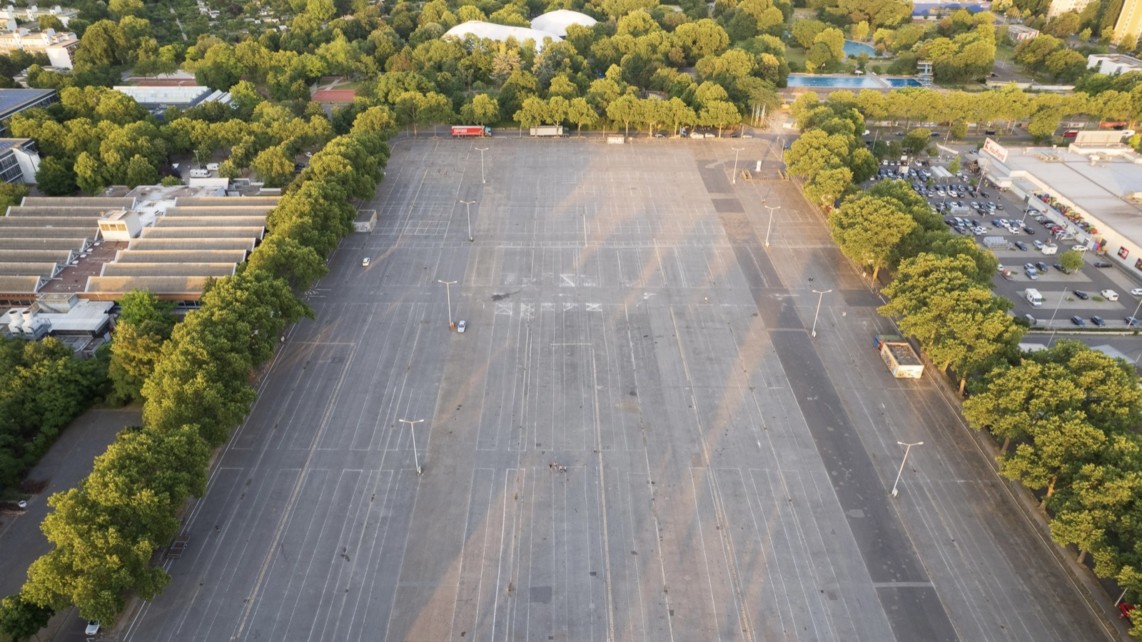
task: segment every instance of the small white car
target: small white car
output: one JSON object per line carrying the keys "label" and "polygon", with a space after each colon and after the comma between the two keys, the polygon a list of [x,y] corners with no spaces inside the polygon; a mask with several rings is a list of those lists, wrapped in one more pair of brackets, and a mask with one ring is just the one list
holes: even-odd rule
{"label": "small white car", "polygon": [[97,635],[100,631],[101,627],[99,622],[95,620],[89,620],[85,629],[85,635],[89,637]]}
{"label": "small white car", "polygon": [[1138,297],[1142,297],[1142,288],[1135,288],[1130,291],[1131,296],[1132,295]]}
{"label": "small white car", "polygon": [[368,267],[370,264],[370,257],[366,257],[362,259],[362,267]]}
{"label": "small white car", "polygon": [[464,333],[466,329],[467,323],[466,325],[466,320],[459,320],[456,327],[458,333]]}
{"label": "small white car", "polygon": [[1111,289],[1105,289],[1100,291],[1101,296],[1102,296],[1109,301],[1113,302],[1118,301],[1119,297],[1118,293]]}

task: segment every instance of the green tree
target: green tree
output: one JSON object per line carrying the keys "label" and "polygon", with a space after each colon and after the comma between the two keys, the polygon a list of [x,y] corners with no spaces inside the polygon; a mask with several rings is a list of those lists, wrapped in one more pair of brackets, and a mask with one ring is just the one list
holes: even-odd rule
{"label": "green tree", "polygon": [[467,111],[463,113],[465,119],[480,125],[485,125],[497,122],[500,117],[499,103],[496,99],[491,97],[486,94],[478,94],[472,98],[471,102],[466,105]]}
{"label": "green tree", "polygon": [[36,175],[37,185],[44,194],[51,196],[61,196],[73,194],[77,188],[75,175],[71,168],[59,159],[50,156],[43,159]]}
{"label": "green tree", "polygon": [[909,131],[905,136],[902,143],[904,149],[912,155],[916,155],[923,151],[929,144],[931,140],[931,130],[924,128],[917,128]]}
{"label": "green tree", "polygon": [[117,321],[111,346],[111,357],[108,374],[112,385],[111,401],[117,403],[142,402],[143,398],[141,392],[142,386],[153,370],[162,348],[174,327],[173,303],[161,301],[148,291],[131,291],[120,300],[121,312]]}
{"label": "green tree", "polygon": [[636,121],[639,115],[640,108],[638,99],[628,94],[620,97],[610,103],[606,108],[607,117],[613,122],[619,122],[623,123],[625,130],[625,134],[629,136],[629,128],[631,123]]}
{"label": "green tree", "polygon": [[103,174],[105,165],[101,163],[92,155],[84,150],[76,160],[74,167],[76,182],[79,188],[86,193],[92,195],[100,193],[108,184]]}
{"label": "green tree", "polygon": [[28,195],[28,188],[22,184],[4,183],[0,185],[0,212],[6,215],[9,207],[19,205],[24,197]]}
{"label": "green tree", "polygon": [[0,602],[0,632],[16,640],[22,640],[30,638],[46,626],[55,611],[49,607],[41,606],[27,600],[23,593],[5,597]]}
{"label": "green tree", "polygon": [[274,187],[284,186],[291,180],[294,174],[294,162],[287,149],[283,144],[264,149],[258,153],[251,164],[251,168],[264,182],[267,186]]}
{"label": "green tree", "polygon": [[829,214],[829,223],[834,239],[845,254],[859,265],[872,267],[874,281],[877,277],[879,270],[886,265],[897,243],[917,225],[914,220],[885,199],[864,195],[859,195],[850,199]]}
{"label": "green tree", "polygon": [[591,127],[598,119],[598,115],[585,98],[577,97],[571,100],[568,107],[568,120],[577,126],[577,134],[581,134],[581,130],[583,126]]}
{"label": "green tree", "polygon": [[1080,269],[1084,266],[1084,261],[1081,252],[1070,250],[1059,255],[1059,264],[1063,267],[1064,271],[1068,273],[1076,271]]}
{"label": "green tree", "polygon": [[126,177],[125,181],[128,187],[134,187],[140,185],[152,185],[158,182],[159,177],[158,172],[152,164],[145,158],[136,154],[128,162],[126,170]]}
{"label": "green tree", "polygon": [[699,122],[706,126],[714,127],[718,129],[718,136],[721,137],[722,130],[726,128],[735,126],[741,122],[741,115],[733,104],[727,101],[711,101],[703,107],[698,117]]}
{"label": "green tree", "polygon": [[960,156],[956,155],[949,161],[948,166],[948,171],[954,174],[959,173],[962,169],[962,161]]}

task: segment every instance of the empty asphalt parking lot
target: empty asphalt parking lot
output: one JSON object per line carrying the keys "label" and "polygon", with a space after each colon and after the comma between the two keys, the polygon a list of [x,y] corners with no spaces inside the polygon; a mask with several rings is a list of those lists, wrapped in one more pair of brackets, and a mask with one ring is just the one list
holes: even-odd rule
{"label": "empty asphalt parking lot", "polygon": [[[830,242],[825,225],[777,172],[776,147],[765,140],[645,141],[620,146],[578,139],[538,140],[512,137],[478,140],[399,139],[376,200],[377,228],[345,239],[325,279],[306,296],[318,315],[292,330],[262,383],[258,402],[219,460],[206,495],[187,516],[185,555],[166,563],[174,580],[119,628],[129,640],[954,640],[1090,640],[1109,636],[1035,530],[1030,527],[931,379],[894,381],[871,347],[873,334],[889,328],[874,312],[878,302]],[[889,496],[904,451],[897,442],[925,442],[912,450],[895,499]],[[731,181],[735,147],[750,176]],[[449,313],[469,325],[464,335],[448,330]],[[471,243],[465,201],[471,201]]]}

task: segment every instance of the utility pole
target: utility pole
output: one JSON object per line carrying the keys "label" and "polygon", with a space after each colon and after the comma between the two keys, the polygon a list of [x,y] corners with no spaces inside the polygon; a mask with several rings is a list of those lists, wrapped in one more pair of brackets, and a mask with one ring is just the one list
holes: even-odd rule
{"label": "utility pole", "polygon": [[736,184],[737,169],[738,157],[739,152],[744,150],[744,148],[731,148],[735,153],[734,166],[732,178],[732,184]]}

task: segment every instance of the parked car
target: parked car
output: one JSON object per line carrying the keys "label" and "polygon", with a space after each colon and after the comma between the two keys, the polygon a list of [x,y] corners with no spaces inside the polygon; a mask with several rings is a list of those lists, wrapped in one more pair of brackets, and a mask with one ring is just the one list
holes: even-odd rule
{"label": "parked car", "polygon": [[1048,265],[1044,262],[1040,261],[1035,264],[1035,266],[1040,273],[1048,273],[1049,269]]}
{"label": "parked car", "polygon": [[1081,290],[1074,290],[1073,293],[1075,296],[1081,300],[1088,300],[1090,297],[1089,293]]}
{"label": "parked car", "polygon": [[89,620],[85,629],[85,635],[91,637],[99,634],[101,627],[100,623],[95,620]]}
{"label": "parked car", "polygon": [[1095,268],[1108,268],[1113,267],[1111,263],[1103,261],[1097,261],[1093,264]]}
{"label": "parked car", "polygon": [[1108,300],[1108,301],[1115,302],[1119,300],[1119,296],[1117,292],[1111,289],[1104,289],[1100,291],[1101,296]]}
{"label": "parked car", "polygon": [[466,325],[466,320],[459,320],[456,329],[458,333],[464,333],[466,329],[467,323]]}
{"label": "parked car", "polygon": [[1016,248],[1022,251],[1027,251],[1028,247],[1024,242],[1020,241],[1014,241],[1013,244]]}
{"label": "parked car", "polygon": [[1132,295],[1138,297],[1142,297],[1142,288],[1135,288],[1130,291],[1131,296]]}
{"label": "parked car", "polygon": [[1085,326],[1085,320],[1081,317],[1076,315],[1071,317],[1070,320],[1074,325],[1080,327]]}
{"label": "parked car", "polygon": [[1035,239],[1031,242],[1036,248],[1036,249],[1040,250],[1043,248],[1044,244],[1043,242],[1038,240],[1039,239]]}
{"label": "parked car", "polygon": [[1039,275],[1036,269],[1032,267],[1027,269],[1025,266],[1025,274],[1029,279],[1034,280],[1038,280]]}
{"label": "parked car", "polygon": [[1105,327],[1106,323],[1100,316],[1092,316],[1090,319],[1093,324],[1098,327]]}
{"label": "parked car", "polygon": [[1138,327],[1142,325],[1142,321],[1134,317],[1126,317],[1124,320],[1128,327]]}
{"label": "parked car", "polygon": [[362,260],[361,265],[364,267],[368,267],[370,264],[370,258],[365,256]]}
{"label": "parked car", "polygon": [[1065,274],[1070,274],[1070,271],[1065,269],[1060,262],[1055,262],[1053,265],[1054,268],[1059,271],[1064,273]]}

